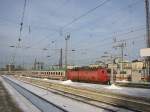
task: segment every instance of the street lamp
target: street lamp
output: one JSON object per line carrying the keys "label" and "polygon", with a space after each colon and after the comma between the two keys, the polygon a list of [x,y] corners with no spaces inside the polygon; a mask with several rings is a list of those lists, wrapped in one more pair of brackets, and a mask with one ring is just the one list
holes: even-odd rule
{"label": "street lamp", "polygon": [[43,50],[49,50],[47,48],[43,48]]}
{"label": "street lamp", "polygon": [[47,58],[51,57],[52,56],[47,56]]}
{"label": "street lamp", "polygon": [[13,46],[8,46],[14,48],[16,46],[11,45]]}

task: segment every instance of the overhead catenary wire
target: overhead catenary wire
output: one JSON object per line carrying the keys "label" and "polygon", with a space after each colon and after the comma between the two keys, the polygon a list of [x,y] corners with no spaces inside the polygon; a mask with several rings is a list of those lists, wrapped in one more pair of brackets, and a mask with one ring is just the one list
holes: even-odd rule
{"label": "overhead catenary wire", "polygon": [[[145,27],[142,27],[133,29],[130,30],[125,32],[121,32],[113,33],[112,34],[107,36],[102,36],[106,38],[103,39],[103,38],[97,41],[103,42],[107,41],[112,39],[112,38],[117,36],[118,39],[118,37],[122,38],[124,36],[128,36],[126,35],[130,34],[140,31],[145,30]],[[83,43],[82,42],[82,44],[83,44]]]}
{"label": "overhead catenary wire", "polygon": [[[103,55],[99,52],[102,51],[107,51],[105,49],[101,49],[97,51],[97,57],[98,55],[97,59],[96,57],[91,58],[90,56],[90,58],[86,58],[84,57],[79,59],[77,59],[77,58],[79,54],[78,53],[76,57],[74,53],[74,58],[70,58],[70,61],[75,62],[75,60],[77,64],[78,62],[76,61],[79,61],[79,63],[83,62],[87,60],[90,60],[94,62],[94,61],[102,59],[100,57],[100,55]],[[133,38],[136,42],[139,41],[143,41],[144,38],[142,38],[135,37]],[[100,48],[104,48],[106,44],[107,45],[111,45],[113,43],[111,42],[112,43],[107,43],[104,45],[100,45]],[[131,41],[131,39],[126,39],[126,41]],[[135,56],[131,58],[135,58],[138,56]],[[111,49],[110,51],[112,51]],[[87,55],[86,53],[85,57],[86,55]],[[139,37],[140,37],[140,36],[139,35]],[[110,46],[110,48],[111,48],[111,47]],[[139,48],[138,47],[138,49],[139,49]],[[90,53],[91,53],[91,52],[90,51]],[[99,55],[99,53],[100,53],[100,54]],[[129,57],[128,56],[128,58],[129,58]],[[90,61],[90,63],[91,63],[91,62]]]}
{"label": "overhead catenary wire", "polygon": [[[138,1],[135,1],[132,3],[124,7],[119,9],[119,12],[114,13],[110,14],[109,13],[109,18],[112,18],[117,16],[120,12],[120,10],[125,10],[130,7],[134,6],[142,1],[140,0],[136,0]],[[74,32],[80,30],[78,29],[82,29],[80,28],[72,31]],[[118,22],[118,17],[117,19],[114,23],[113,21],[113,24],[117,22]],[[68,31],[69,32],[71,32],[72,30],[72,29]],[[120,21],[120,20],[119,19],[119,21]],[[97,21],[96,22],[97,24]],[[87,28],[88,28],[88,27],[87,26]]]}
{"label": "overhead catenary wire", "polygon": [[[111,0],[102,0],[104,1],[95,7],[91,9],[85,13],[78,17],[73,20],[62,27],[61,30],[62,32],[62,28],[63,29],[69,25],[72,24],[78,20],[92,12],[98,8],[102,6],[109,1]],[[47,39],[49,36],[47,36],[43,38],[39,41],[33,44],[32,45],[32,46],[40,43],[44,41],[43,40]]]}
{"label": "overhead catenary wire", "polygon": [[[92,51],[93,48],[101,48],[112,45],[112,41],[105,41],[105,44],[104,42],[100,44],[98,44],[94,46],[87,47],[84,49],[91,49]],[[140,39],[144,39],[145,35],[146,34],[141,34],[143,35],[133,36],[135,37],[122,38],[122,40],[127,41],[135,40]],[[141,38],[142,37],[144,38]],[[119,39],[119,38],[118,37],[118,39]],[[97,49],[97,50],[98,50],[99,49]]]}
{"label": "overhead catenary wire", "polygon": [[[134,30],[137,30],[138,31],[138,30],[144,30],[145,29],[145,25],[140,25],[140,28],[136,28],[136,29],[134,29],[134,27],[131,28],[131,30],[128,31],[128,32],[125,32],[125,33],[120,33],[120,31],[116,31],[110,34],[111,36],[112,34],[114,35],[114,34],[117,34],[117,36],[124,35],[134,32]],[[127,6],[120,9],[120,10],[126,10],[128,8],[132,7],[132,6],[136,5],[136,4],[141,2],[141,0],[137,0],[137,1],[135,1],[132,3],[126,6]],[[112,14],[115,18],[116,14],[118,14],[118,13],[115,13],[115,14],[114,13]],[[104,40],[103,39],[99,41],[102,41],[102,42],[108,39],[105,39]],[[111,15],[109,15],[109,18],[111,18]],[[102,35],[103,37],[106,37],[105,35]],[[107,36],[107,37],[110,37],[110,36]],[[114,25],[114,22],[113,22]],[[138,26],[135,26],[138,27]],[[81,29],[81,28],[78,28]],[[110,38],[107,38],[110,39]],[[85,41],[82,41],[85,42]],[[117,20],[118,21],[118,19]],[[119,12],[120,13],[120,12]],[[119,20],[120,21],[120,20]],[[97,21],[96,21],[97,22]],[[141,27],[142,26],[142,27]],[[144,27],[143,26],[144,26]],[[88,27],[87,27],[88,28]],[[87,38],[86,38],[87,39]],[[85,40],[85,39],[84,39]]]}
{"label": "overhead catenary wire", "polygon": [[[104,5],[111,0],[103,0],[102,2],[95,7],[89,10],[78,17],[75,18],[70,22],[63,26],[62,25],[61,32],[62,30],[63,29],[69,26],[79,20],[83,18],[81,17],[83,17],[87,15],[95,10],[100,7]],[[31,46],[38,44],[42,42],[46,39],[48,39],[49,36],[47,36],[43,38],[37,42],[36,42]],[[138,0],[136,2],[132,2],[134,3],[128,5],[127,7],[134,5],[138,3],[140,1]],[[122,8],[125,9],[126,7]],[[113,13],[113,15],[114,15],[114,14]],[[47,28],[46,27],[46,29],[47,29]],[[56,31],[56,30],[55,29],[55,31]]]}
{"label": "overhead catenary wire", "polygon": [[[121,38],[122,40],[129,41],[133,40],[144,39],[145,35],[143,34],[141,35],[136,36],[125,38]],[[46,51],[49,50],[58,51],[61,49],[58,48],[54,49],[48,48],[32,48],[28,49],[28,47],[22,47],[22,49],[35,50],[42,50]],[[112,43],[112,41],[105,41],[105,43],[102,43],[95,46],[93,47],[97,47],[96,46],[100,48],[103,47],[105,47],[107,45],[111,45]],[[82,50],[89,50],[87,49],[92,48],[92,46],[88,47],[90,48],[80,49],[76,50],[75,48],[75,51]],[[119,37],[118,39],[120,39]],[[144,38],[141,38],[142,37]],[[64,50],[64,49],[63,48],[63,50]]]}
{"label": "overhead catenary wire", "polygon": [[[123,7],[122,9],[125,9],[137,4],[137,3],[141,2],[141,0],[138,0],[128,5],[127,7]],[[80,19],[79,17],[80,17],[80,16],[76,18],[74,20],[72,20],[73,23],[70,22],[72,24],[78,20],[77,18],[79,18]],[[116,33],[118,34],[119,32]],[[144,26],[143,24],[142,26]],[[69,25],[69,22],[68,25]],[[82,17],[82,15],[81,16]],[[139,30],[141,30],[139,29]],[[132,32],[132,30],[131,31]],[[104,1],[103,1],[104,2]],[[86,14],[86,13],[85,13]],[[113,14],[114,15],[114,14]],[[86,16],[86,15],[85,15]],[[83,16],[84,17],[84,16]],[[75,20],[75,21],[74,20]],[[74,21],[74,22],[73,21]],[[67,25],[67,24],[66,24]],[[67,26],[66,26],[67,27]],[[134,30],[134,29],[133,30]],[[130,32],[130,31],[129,31]]]}
{"label": "overhead catenary wire", "polygon": [[[37,26],[33,25],[32,26],[33,27],[35,27],[37,29],[44,30],[48,30],[49,31],[50,30],[55,32],[59,32],[60,30],[55,28],[51,28],[44,26],[39,26],[35,25]],[[34,43],[31,45],[29,46],[31,47],[42,42],[44,42],[42,41],[48,39],[49,36],[46,36],[44,37],[35,43]],[[65,2],[58,7],[54,9],[56,10],[60,9],[68,3],[68,1],[66,0]],[[31,25],[28,26],[29,30],[29,34],[31,32]],[[53,34],[52,35],[53,37]]]}
{"label": "overhead catenary wire", "polygon": [[[115,33],[108,34],[108,35],[102,37],[106,37],[103,39],[103,38],[99,40],[96,41],[104,42],[112,39],[112,37],[116,36],[113,34],[116,34],[117,37],[119,37],[123,38],[121,37],[126,35],[127,36],[129,34],[133,33],[144,30],[145,28],[145,26],[144,25],[140,25],[140,27],[136,26],[136,28],[131,27],[133,28],[129,30],[130,29],[125,29],[128,31],[122,31]],[[51,44],[47,44],[44,46],[48,46]],[[84,41],[81,40],[83,45]],[[141,28],[141,26],[142,26],[142,27]],[[143,26],[144,26],[144,27],[143,28]],[[41,39],[41,41],[42,41],[42,40]],[[39,42],[40,42],[40,41],[39,40]]]}
{"label": "overhead catenary wire", "polygon": [[94,11],[98,8],[104,5],[108,2],[112,0],[105,0],[99,4],[95,7],[89,10],[78,17],[74,19],[70,22],[66,24],[62,27],[61,28],[62,30],[67,27],[74,23],[82,18],[86,16],[90,13]]}

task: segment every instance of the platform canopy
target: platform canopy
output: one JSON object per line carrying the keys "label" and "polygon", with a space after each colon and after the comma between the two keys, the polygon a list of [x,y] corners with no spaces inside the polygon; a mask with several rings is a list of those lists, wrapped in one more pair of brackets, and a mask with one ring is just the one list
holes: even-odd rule
{"label": "platform canopy", "polygon": [[140,50],[140,53],[141,57],[150,56],[150,48],[144,48]]}

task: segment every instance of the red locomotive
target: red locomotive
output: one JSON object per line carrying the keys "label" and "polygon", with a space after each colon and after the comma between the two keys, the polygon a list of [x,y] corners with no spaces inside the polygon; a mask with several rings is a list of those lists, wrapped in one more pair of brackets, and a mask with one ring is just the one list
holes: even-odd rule
{"label": "red locomotive", "polygon": [[72,69],[67,71],[67,79],[70,80],[80,82],[96,83],[108,84],[110,82],[110,78],[108,74],[106,69],[102,68],[95,68],[93,69]]}

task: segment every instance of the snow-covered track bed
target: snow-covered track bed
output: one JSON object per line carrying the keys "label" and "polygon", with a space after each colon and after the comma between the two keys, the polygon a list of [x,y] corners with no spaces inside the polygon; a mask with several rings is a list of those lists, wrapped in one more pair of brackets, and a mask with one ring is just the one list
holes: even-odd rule
{"label": "snow-covered track bed", "polygon": [[48,82],[43,81],[34,79],[25,78],[21,78],[22,80],[28,83],[33,84],[37,86],[39,86],[43,88],[51,90],[55,90],[55,93],[60,94],[64,94],[69,97],[75,98],[77,99],[78,97],[80,101],[81,100],[87,103],[92,104],[98,106],[96,102],[104,103],[107,104],[115,106],[121,108],[127,109],[132,111],[147,112],[145,111],[149,112],[150,110],[150,101],[145,99],[142,99],[137,97],[133,97],[125,95],[120,95],[112,93],[100,92],[88,89],[74,87],[66,85],[59,84]]}
{"label": "snow-covered track bed", "polygon": [[40,110],[42,111],[40,112],[68,112],[68,111],[54,104],[53,103],[46,100],[32,92],[23,87],[16,83],[12,81],[5,77],[4,76],[4,80],[8,83],[14,88],[22,95],[26,98],[34,105]]}

